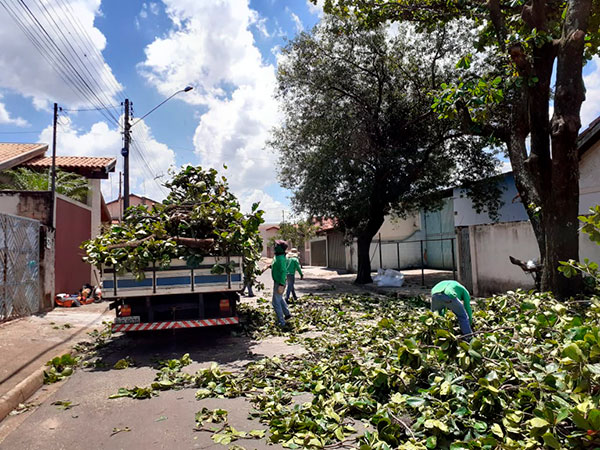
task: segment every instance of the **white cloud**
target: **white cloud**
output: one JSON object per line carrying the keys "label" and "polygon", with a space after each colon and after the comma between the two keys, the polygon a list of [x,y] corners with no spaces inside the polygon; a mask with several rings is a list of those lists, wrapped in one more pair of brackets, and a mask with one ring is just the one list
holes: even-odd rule
{"label": "white cloud", "polygon": [[152,2],[149,3],[149,8],[150,12],[154,15],[158,15],[159,13],[160,12],[158,3]]}
{"label": "white cloud", "polygon": [[[5,104],[0,102],[0,124],[7,125],[13,125],[21,127],[29,126],[29,123],[24,119],[19,117],[13,118],[10,114],[6,108]],[[2,95],[0,93],[0,99],[2,99]]]}
{"label": "white cloud", "polygon": [[309,10],[311,14],[318,15],[319,17],[323,16],[323,10],[324,0],[317,0],[316,4],[314,4],[311,0],[307,0],[307,5]]}
{"label": "white cloud", "polygon": [[295,13],[291,12],[290,15],[291,18],[294,23],[297,32],[299,33],[303,31],[304,29],[303,23],[302,22],[300,18]]}
{"label": "white cloud", "polygon": [[245,191],[239,198],[242,209],[242,211],[246,213],[250,211],[253,203],[260,202],[260,207],[265,213],[263,217],[266,223],[277,223],[281,222],[282,214],[284,210],[287,218],[290,214],[288,208],[282,203],[272,198],[269,194],[257,189]]}
{"label": "white cloud", "polygon": [[[43,2],[48,14],[37,3],[28,5],[33,13],[44,27],[62,53],[69,57],[73,64],[79,66],[80,75],[88,79],[95,78],[102,87],[98,87],[92,82],[94,90],[101,93],[102,98],[105,103],[111,102],[117,92],[121,89],[108,66],[97,59],[94,52],[82,44],[87,34],[97,50],[101,51],[105,48],[106,40],[104,36],[94,25],[94,17],[100,14],[100,0],[66,0],[66,2]],[[65,106],[85,105],[91,102],[72,91],[69,85],[53,68],[52,64],[43,57],[4,8],[0,8],[0,68],[0,87],[6,88],[32,99],[33,104],[37,109],[47,108],[52,101],[57,101]],[[66,63],[59,63],[57,54],[61,53],[55,48],[44,51],[55,63],[64,67]],[[9,2],[11,10],[16,11],[21,19],[26,17],[19,2]],[[39,32],[32,22],[28,22],[26,28],[32,32]],[[80,61],[72,55],[73,48],[82,60]],[[48,18],[49,14],[57,24]],[[90,69],[91,75],[86,72]]]}
{"label": "white cloud", "polygon": [[[61,117],[57,135],[57,155],[70,156],[94,156],[117,157],[117,163],[115,172],[108,181],[103,182],[103,193],[107,200],[116,198],[118,191],[119,177],[118,173],[123,170],[123,160],[121,156],[122,140],[121,133],[104,122],[98,122],[92,125],[89,130],[77,129],[67,117]],[[166,181],[168,168],[175,164],[175,153],[166,145],[155,140],[149,128],[143,121],[135,125],[132,131],[133,139],[138,144],[132,144],[130,151],[130,180],[131,192],[144,195],[160,201],[165,195],[165,190],[159,186],[161,180]],[[52,126],[43,130],[40,136],[40,142],[52,142]],[[164,175],[163,178],[155,180],[156,175]],[[143,159],[140,154],[144,155]]]}
{"label": "white cloud", "polygon": [[260,18],[255,21],[254,25],[259,32],[266,38],[270,37],[270,35],[268,31],[266,26],[267,18],[263,17],[264,18]]}
{"label": "white cloud", "polygon": [[593,69],[588,75],[584,76],[584,81],[586,89],[586,99],[582,105],[581,114],[582,130],[586,128],[593,120],[600,116],[600,57],[595,57],[589,64]]}
{"label": "white cloud", "polygon": [[[264,149],[271,130],[279,121],[277,103],[273,96],[276,86],[275,67],[264,62],[250,29],[262,20],[258,13],[250,8],[248,0],[223,0],[219,2],[199,2],[191,0],[165,0],[167,14],[173,22],[173,29],[164,37],[158,38],[146,48],[146,59],[139,67],[140,71],[159,92],[166,96],[190,83],[196,89],[177,98],[181,100],[208,108],[200,117],[194,137],[194,146],[201,165],[219,170],[227,176],[233,191],[247,207],[260,195],[269,208],[281,210],[285,207],[261,191],[276,182],[276,156]],[[229,170],[223,171],[224,164]]]}

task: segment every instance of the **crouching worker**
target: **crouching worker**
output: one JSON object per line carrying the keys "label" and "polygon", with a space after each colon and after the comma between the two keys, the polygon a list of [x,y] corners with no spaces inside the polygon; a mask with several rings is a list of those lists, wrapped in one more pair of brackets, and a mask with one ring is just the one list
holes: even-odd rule
{"label": "crouching worker", "polygon": [[467,289],[462,285],[456,281],[452,280],[446,280],[440,282],[433,287],[431,292],[432,296],[431,305],[432,312],[438,311],[443,317],[447,309],[451,310],[457,316],[462,334],[467,335],[472,333],[471,322],[472,324],[472,310],[470,304],[470,295]]}
{"label": "crouching worker", "polygon": [[272,304],[276,313],[278,325],[285,328],[286,323],[285,321],[291,317],[287,304],[283,297],[285,289],[287,274],[287,263],[285,253],[288,245],[283,241],[277,240],[275,243],[275,257],[272,264],[272,278],[274,282],[274,286]]}

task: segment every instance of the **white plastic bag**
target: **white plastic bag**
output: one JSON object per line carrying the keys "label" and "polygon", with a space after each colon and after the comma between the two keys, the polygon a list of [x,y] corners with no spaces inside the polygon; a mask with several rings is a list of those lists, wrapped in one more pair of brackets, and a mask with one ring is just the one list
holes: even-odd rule
{"label": "white plastic bag", "polygon": [[385,271],[379,268],[377,276],[374,279],[375,284],[380,287],[401,287],[404,282],[404,276],[401,272],[391,269],[386,269]]}

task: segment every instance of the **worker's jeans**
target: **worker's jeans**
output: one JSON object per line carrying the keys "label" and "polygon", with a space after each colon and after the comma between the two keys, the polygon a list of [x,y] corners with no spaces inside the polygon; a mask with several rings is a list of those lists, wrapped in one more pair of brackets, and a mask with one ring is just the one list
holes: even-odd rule
{"label": "worker's jeans", "polygon": [[244,287],[242,291],[242,294],[244,294],[247,289],[247,296],[250,297],[254,297],[253,291],[252,288],[252,281],[246,281],[245,279],[244,283]]}
{"label": "worker's jeans", "polygon": [[277,317],[277,321],[280,326],[285,326],[286,323],[284,318],[290,316],[287,303],[283,298],[283,294],[278,294],[277,289],[280,284],[278,283],[274,283],[273,295],[272,304],[274,308]]}
{"label": "worker's jeans", "polygon": [[294,283],[295,285],[295,274],[287,274],[287,287],[286,298],[285,296],[286,303],[289,299],[290,295],[292,295],[294,299],[294,301],[297,301],[297,296],[295,290]]}
{"label": "worker's jeans", "polygon": [[432,296],[431,307],[431,311],[440,311],[444,309],[449,309],[457,316],[460,326],[461,331],[463,335],[471,334],[472,332],[468,315],[461,301],[455,298],[442,293],[437,293]]}

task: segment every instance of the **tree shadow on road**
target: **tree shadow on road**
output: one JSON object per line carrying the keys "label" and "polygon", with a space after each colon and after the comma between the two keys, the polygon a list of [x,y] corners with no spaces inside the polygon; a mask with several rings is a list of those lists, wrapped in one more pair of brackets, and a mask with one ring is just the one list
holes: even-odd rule
{"label": "tree shadow on road", "polygon": [[235,327],[211,327],[209,328],[196,328],[192,329],[121,333],[115,334],[103,345],[97,349],[96,359],[91,361],[89,366],[91,370],[113,370],[116,363],[124,358],[131,361],[135,367],[158,367],[159,361],[181,358],[184,354],[188,353],[193,361],[200,364],[214,362],[224,365],[247,363],[261,355],[254,355],[250,350],[253,341],[250,337],[240,334]]}

